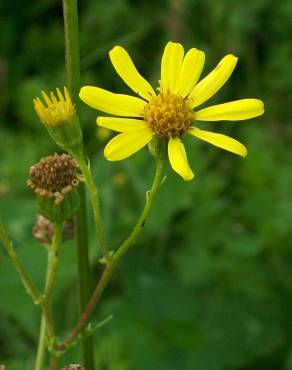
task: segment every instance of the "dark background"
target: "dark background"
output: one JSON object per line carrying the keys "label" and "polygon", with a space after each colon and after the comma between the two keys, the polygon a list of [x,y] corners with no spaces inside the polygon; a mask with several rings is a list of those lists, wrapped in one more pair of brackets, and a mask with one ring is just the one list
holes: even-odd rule
{"label": "dark background", "polygon": [[[229,81],[209,104],[244,98],[260,98],[265,102],[266,112],[263,117],[236,123],[206,123],[206,128],[233,136],[246,144],[250,154],[243,159],[191,138],[186,143],[190,162],[197,175],[194,181],[186,183],[170,170],[144,231],[136,246],[123,261],[93,318],[96,323],[113,314],[114,318],[95,335],[96,370],[292,370],[292,203],[291,141],[292,67],[292,4],[290,0],[229,0],[221,1],[201,0],[137,1],[115,0],[81,0],[80,5],[80,28],[82,84],[96,85],[117,92],[131,93],[112,69],[107,53],[115,44],[127,48],[142,74],[155,85],[159,75],[162,51],[168,40],[182,42],[186,48],[196,47],[206,52],[205,76],[225,54],[232,53],[240,57],[238,66]],[[58,150],[39,121],[33,109],[32,100],[42,89],[49,90],[65,84],[63,27],[61,2],[52,0],[30,1],[11,0],[0,2],[0,214],[19,253],[31,275],[41,289],[43,282],[47,252],[32,239],[31,230],[35,221],[35,205],[33,193],[25,185],[29,166],[41,158]],[[110,244],[116,246],[128,234],[143,204],[145,193],[152,180],[155,162],[146,149],[121,163],[109,163],[103,158],[102,151],[111,133],[101,129],[97,131],[95,123],[96,112],[82,104],[80,115],[85,134],[87,155],[91,158],[94,175],[102,194],[103,219]],[[0,252],[0,362],[5,363],[8,370],[32,370],[40,315],[26,294],[3,248]],[[63,338],[76,319],[76,275],[74,242],[64,244],[61,259],[61,267],[55,299],[55,309],[58,331]],[[100,273],[96,242],[91,224],[90,248],[95,281]],[[79,348],[75,347],[66,354],[65,362],[79,362]]]}

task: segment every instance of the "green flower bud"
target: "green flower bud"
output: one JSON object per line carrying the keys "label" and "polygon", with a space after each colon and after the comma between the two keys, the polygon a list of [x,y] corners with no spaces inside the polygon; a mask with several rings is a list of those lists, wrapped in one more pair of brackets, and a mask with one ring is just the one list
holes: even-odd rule
{"label": "green flower bud", "polygon": [[82,150],[82,132],[80,128],[80,124],[73,105],[67,88],[64,87],[64,96],[58,88],[55,95],[52,91],[49,96],[42,90],[42,94],[45,104],[38,98],[34,99],[34,108],[40,119],[47,129],[49,134],[59,147],[68,152],[71,153]]}

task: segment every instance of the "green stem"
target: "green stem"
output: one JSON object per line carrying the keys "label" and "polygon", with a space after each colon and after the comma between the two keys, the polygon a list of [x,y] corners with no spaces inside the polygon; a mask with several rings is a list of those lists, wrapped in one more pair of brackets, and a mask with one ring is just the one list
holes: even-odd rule
{"label": "green stem", "polygon": [[39,337],[38,342],[38,346],[35,365],[35,370],[42,370],[44,365],[46,350],[46,321],[44,315],[42,315],[40,327]]}
{"label": "green stem", "polygon": [[[59,252],[62,242],[62,237],[63,223],[55,223],[54,228],[54,237],[53,242],[48,253],[48,260],[46,278],[44,293],[44,300],[49,307],[56,280],[57,273],[59,261]],[[42,370],[44,362],[46,350],[46,319],[44,315],[42,315],[41,321],[39,338],[37,354],[35,368],[35,370]],[[57,360],[55,358],[53,362],[57,364]],[[54,355],[50,357],[55,357]],[[51,361],[52,364],[52,358]]]}
{"label": "green stem", "polygon": [[99,200],[98,191],[93,180],[91,173],[87,164],[83,156],[84,155],[75,155],[74,157],[78,164],[82,173],[89,192],[91,203],[93,210],[95,225],[97,235],[102,252],[107,264],[110,260],[110,255],[109,250],[106,243],[103,231],[101,224],[100,207]]}
{"label": "green stem", "polygon": [[[86,207],[85,190],[85,186],[83,183],[78,186],[82,187],[82,191],[80,191],[80,207],[76,217],[76,232],[77,252],[78,274],[79,315],[81,315],[85,308],[88,301],[90,297],[90,293],[92,288],[92,279],[89,260],[88,244],[87,231],[87,216]],[[82,338],[81,345],[83,363],[87,369],[94,369],[93,342],[93,336],[86,336],[86,338]]]}
{"label": "green stem", "polygon": [[[44,299],[46,303],[49,308],[51,305],[51,300],[54,289],[56,282],[57,273],[59,264],[59,255],[60,249],[62,244],[63,222],[54,222],[54,235],[53,242],[50,248],[48,258],[48,266],[46,279],[44,295]],[[52,352],[50,361],[51,363],[51,370],[58,370],[58,358]],[[35,369],[37,370],[42,370],[41,369]]]}
{"label": "green stem", "polygon": [[[63,0],[64,29],[65,37],[65,44],[66,66],[68,86],[75,107],[78,108],[78,94],[80,86],[80,63],[79,40],[78,9],[77,4],[77,0]],[[85,189],[83,185],[79,185],[80,206],[76,216],[76,237],[78,268],[79,312],[83,311],[89,298],[89,290],[91,286],[91,280],[88,245],[87,209],[86,202]],[[92,337],[88,337],[81,341],[83,362],[87,370],[94,370],[94,365],[93,344]]]}
{"label": "green stem", "polygon": [[56,278],[58,269],[59,261],[59,254],[62,243],[63,222],[54,222],[54,235],[53,242],[50,248],[48,258],[48,268],[45,287],[44,298],[46,303],[50,305],[52,295],[56,282]]}
{"label": "green stem", "polygon": [[78,15],[77,0],[63,0],[63,12],[64,22],[65,44],[65,52],[66,66],[68,85],[69,90],[74,103],[78,102],[78,94],[80,87],[80,64],[79,41],[79,34]]}
{"label": "green stem", "polygon": [[[80,86],[80,66],[78,18],[77,0],[63,0],[64,27],[65,35],[65,43],[66,63],[67,77],[69,90],[75,105],[78,105],[78,94]],[[106,260],[109,261],[109,252],[106,244],[101,225],[98,192],[84,158],[83,150],[79,150],[79,153],[75,152],[72,154],[78,163],[85,179],[89,191],[93,209],[97,234],[102,252]]]}
{"label": "green stem", "polygon": [[77,337],[84,329],[88,323],[91,315],[110,279],[114,270],[120,259],[127,251],[131,247],[142,230],[153,204],[154,198],[161,184],[163,176],[164,162],[163,160],[157,160],[156,172],[151,189],[146,194],[146,202],[143,210],[135,226],[129,236],[121,245],[113,256],[106,265],[100,280],[97,285],[84,311],[75,327],[62,343],[58,344],[58,349],[65,351],[67,349],[74,343]]}
{"label": "green stem", "polygon": [[0,239],[14,266],[19,275],[26,290],[31,297],[33,301],[36,305],[40,305],[41,309],[42,309],[42,313],[45,318],[47,329],[48,337],[53,339],[54,335],[54,326],[51,311],[44,298],[40,293],[26,271],[15,250],[12,243],[9,239],[7,234],[1,222],[0,225]]}
{"label": "green stem", "polygon": [[116,261],[120,259],[127,251],[133,244],[143,228],[153,203],[154,197],[161,184],[163,176],[163,172],[165,164],[164,160],[158,158],[157,162],[157,166],[155,175],[153,183],[150,191],[146,193],[146,201],[145,206],[134,228],[127,239],[123,242],[114,255],[113,259]]}
{"label": "green stem", "polygon": [[0,239],[14,266],[20,277],[25,288],[27,292],[31,297],[36,306],[42,304],[42,296],[33,282],[26,271],[15,250],[12,243],[9,239],[7,234],[1,222],[0,224]]}

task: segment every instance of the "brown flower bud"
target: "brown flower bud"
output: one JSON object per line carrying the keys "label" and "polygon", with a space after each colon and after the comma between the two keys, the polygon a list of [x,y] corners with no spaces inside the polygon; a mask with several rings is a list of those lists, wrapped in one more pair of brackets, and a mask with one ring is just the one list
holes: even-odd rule
{"label": "brown flower bud", "polygon": [[35,193],[45,197],[52,198],[56,204],[60,203],[64,197],[65,194],[70,192],[75,187],[79,184],[77,176],[77,165],[74,159],[69,154],[63,154],[59,155],[55,153],[54,155],[43,158],[36,164],[30,167],[29,173],[30,177],[27,184]]}
{"label": "brown flower bud", "polygon": [[54,155],[43,158],[36,164],[30,167],[30,177],[26,184],[37,194],[38,208],[39,213],[51,221],[64,221],[72,218],[79,206],[79,198],[76,189],[79,183],[77,171],[78,167],[74,159],[69,154],[63,154],[59,155],[55,153]]}
{"label": "brown flower bud", "polygon": [[[54,227],[53,223],[41,215],[38,215],[35,225],[32,230],[33,235],[39,243],[44,245],[51,244],[54,236]],[[65,222],[63,230],[63,241],[68,240],[73,238],[74,236],[74,222],[73,220],[69,220]]]}

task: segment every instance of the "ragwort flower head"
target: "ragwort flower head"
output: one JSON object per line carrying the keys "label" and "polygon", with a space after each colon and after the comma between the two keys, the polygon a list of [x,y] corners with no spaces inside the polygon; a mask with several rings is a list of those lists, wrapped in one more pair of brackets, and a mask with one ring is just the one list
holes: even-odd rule
{"label": "ragwort flower head", "polygon": [[170,42],[166,45],[163,55],[161,65],[161,76],[157,95],[149,83],[138,72],[126,50],[119,46],[114,47],[109,53],[112,64],[119,75],[130,88],[142,98],[121,94],[115,94],[97,87],[87,86],[83,87],[80,92],[80,98],[91,107],[119,117],[97,117],[97,124],[120,133],[109,142],[105,148],[104,153],[106,158],[111,161],[121,160],[133,154],[150,142],[155,137],[168,140],[168,157],[173,170],[186,180],[191,180],[194,176],[193,172],[189,166],[185,149],[181,139],[184,134],[189,134],[216,146],[244,157],[248,154],[246,148],[238,141],[228,136],[200,129],[194,125],[195,121],[245,120],[263,114],[264,110],[263,102],[257,99],[243,99],[213,106],[198,110],[197,108],[215,94],[225,83],[232,73],[237,62],[237,58],[231,54],[224,57],[219,63],[214,70],[198,83],[204,65],[205,53],[192,47],[185,55],[182,44]]}

